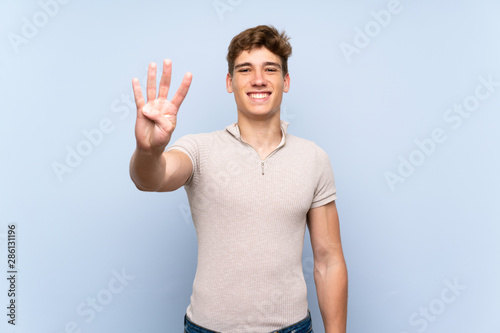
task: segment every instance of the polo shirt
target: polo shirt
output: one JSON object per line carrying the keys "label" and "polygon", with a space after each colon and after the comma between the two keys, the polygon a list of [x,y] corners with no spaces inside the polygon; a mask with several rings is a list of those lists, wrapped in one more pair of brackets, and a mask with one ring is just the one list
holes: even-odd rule
{"label": "polo shirt", "polygon": [[337,198],[333,172],[327,153],[314,143],[287,133],[288,123],[281,120],[282,140],[278,147],[262,160],[252,146],[242,140],[237,124],[233,124],[220,131],[183,136],[166,150],[178,149],[188,155],[192,162],[193,171],[184,186],[189,202],[198,241],[198,260],[191,298],[186,315],[197,325],[219,332],[268,332],[282,328],[304,319],[308,313],[307,289],[302,269],[302,252],[308,211],[333,201]]}

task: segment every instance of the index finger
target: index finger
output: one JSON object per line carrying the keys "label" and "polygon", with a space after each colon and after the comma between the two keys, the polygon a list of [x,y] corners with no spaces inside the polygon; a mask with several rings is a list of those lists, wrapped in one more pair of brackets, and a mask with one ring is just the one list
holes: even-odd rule
{"label": "index finger", "polygon": [[188,72],[189,73],[186,73],[180,86],[171,101],[172,104],[179,108],[188,92],[190,86],[192,81],[192,73]]}

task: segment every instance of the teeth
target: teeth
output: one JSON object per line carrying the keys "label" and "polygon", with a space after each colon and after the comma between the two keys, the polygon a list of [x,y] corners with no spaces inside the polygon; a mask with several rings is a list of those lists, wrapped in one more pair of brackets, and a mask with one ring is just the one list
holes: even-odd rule
{"label": "teeth", "polygon": [[266,93],[263,93],[259,94],[250,94],[250,97],[256,99],[263,99],[267,97],[269,95]]}

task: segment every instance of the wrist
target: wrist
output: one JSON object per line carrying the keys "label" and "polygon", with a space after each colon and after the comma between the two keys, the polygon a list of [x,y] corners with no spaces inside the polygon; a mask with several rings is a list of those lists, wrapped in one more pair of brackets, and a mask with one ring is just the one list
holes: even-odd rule
{"label": "wrist", "polygon": [[146,148],[142,147],[138,144],[136,147],[136,154],[140,155],[147,158],[160,158],[165,150],[166,147],[152,148]]}

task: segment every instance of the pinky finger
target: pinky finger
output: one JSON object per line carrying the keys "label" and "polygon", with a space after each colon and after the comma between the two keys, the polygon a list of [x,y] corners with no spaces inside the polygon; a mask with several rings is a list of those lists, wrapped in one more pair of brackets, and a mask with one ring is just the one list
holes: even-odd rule
{"label": "pinky finger", "polygon": [[138,79],[136,78],[135,77],[132,81],[134,95],[135,101],[137,108],[138,112],[138,114],[143,107],[144,107],[145,103],[144,97],[143,97],[140,84]]}

